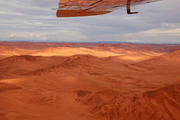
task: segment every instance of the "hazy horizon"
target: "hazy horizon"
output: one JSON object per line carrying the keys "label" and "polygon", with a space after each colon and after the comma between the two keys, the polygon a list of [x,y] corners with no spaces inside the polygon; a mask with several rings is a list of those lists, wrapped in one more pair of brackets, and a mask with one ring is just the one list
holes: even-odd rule
{"label": "hazy horizon", "polygon": [[148,42],[150,43],[146,42],[133,42],[119,41],[83,41],[85,42],[81,41],[48,41],[34,40],[35,41],[31,40],[33,41],[21,40],[22,41],[14,40],[10,40],[8,41],[0,41],[0,43],[3,42],[8,42],[12,43],[19,42],[25,42],[29,43],[27,42],[32,43],[78,43],[76,44],[81,43],[88,43],[92,44],[90,43],[94,44],[92,43],[108,44],[160,44],[158,45],[163,44],[174,44],[179,45],[180,43],[176,42],[178,43],[152,43]]}

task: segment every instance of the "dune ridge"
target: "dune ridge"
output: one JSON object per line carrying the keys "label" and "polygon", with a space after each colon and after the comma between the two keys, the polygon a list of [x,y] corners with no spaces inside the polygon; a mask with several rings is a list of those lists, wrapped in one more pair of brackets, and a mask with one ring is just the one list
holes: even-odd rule
{"label": "dune ridge", "polygon": [[180,110],[180,84],[175,84],[177,85],[172,85],[152,91],[147,91],[143,93],[134,95],[131,93],[125,93],[112,90],[106,90],[92,93],[92,92],[80,90],[76,91],[78,97],[77,101],[86,105],[89,107],[89,111],[92,115],[93,117],[98,118],[110,120],[123,119],[129,120],[136,119],[140,120],[140,119],[144,120],[163,119],[169,119],[178,120],[180,117],[178,113],[179,112],[174,112]]}
{"label": "dune ridge", "polygon": [[39,75],[46,74],[51,72],[56,71],[59,69],[70,69],[75,67],[76,68],[78,67],[82,69],[88,69],[90,66],[91,70],[93,67],[94,69],[99,67],[101,65],[102,67],[101,63],[105,62],[107,62],[102,59],[98,58],[98,57],[87,54],[88,55],[80,54],[78,55],[74,55],[69,57],[65,57],[67,58],[66,61],[63,62],[59,64],[56,64],[56,65],[45,68],[30,72],[31,73],[27,73],[24,75]]}
{"label": "dune ridge", "polygon": [[180,50],[177,50],[166,54],[161,55],[157,57],[155,57],[151,59],[149,59],[139,63],[135,63],[134,65],[141,67],[142,67],[153,70],[156,69],[166,70],[165,67],[166,69],[168,65],[168,69],[171,69],[169,70],[180,67]]}

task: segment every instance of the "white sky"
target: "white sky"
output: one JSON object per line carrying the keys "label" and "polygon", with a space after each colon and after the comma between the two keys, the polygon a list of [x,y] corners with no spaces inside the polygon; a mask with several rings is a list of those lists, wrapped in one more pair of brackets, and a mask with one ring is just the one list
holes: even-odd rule
{"label": "white sky", "polygon": [[109,14],[103,15],[86,17],[66,18],[56,18],[56,11],[50,10],[53,8],[58,7],[58,0],[0,0],[0,41],[9,41],[13,40],[34,41],[51,42],[49,41],[70,42],[86,42],[109,41],[116,41],[123,42],[121,41],[132,42],[161,43],[180,43],[180,0],[163,0],[156,2],[131,7],[132,11],[137,11],[140,13],[135,15],[130,15],[126,14],[126,8],[123,8],[116,10]]}

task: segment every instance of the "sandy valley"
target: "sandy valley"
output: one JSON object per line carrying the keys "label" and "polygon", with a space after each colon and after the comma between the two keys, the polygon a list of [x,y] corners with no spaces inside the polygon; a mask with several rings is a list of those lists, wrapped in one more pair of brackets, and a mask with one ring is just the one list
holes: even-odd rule
{"label": "sandy valley", "polygon": [[42,43],[20,42],[0,42],[0,120],[180,120],[180,45],[176,44],[132,44],[128,43],[114,44],[90,43]]}

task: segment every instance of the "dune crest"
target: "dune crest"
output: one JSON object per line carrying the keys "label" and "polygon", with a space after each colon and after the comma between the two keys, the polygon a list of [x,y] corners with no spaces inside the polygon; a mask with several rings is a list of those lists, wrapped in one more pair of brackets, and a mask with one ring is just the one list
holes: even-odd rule
{"label": "dune crest", "polygon": [[[176,51],[175,51],[165,54],[161,55],[157,57],[155,57],[151,59],[149,59],[139,63],[135,63],[134,65],[145,68],[151,70],[163,70],[167,71],[167,70],[171,71],[173,69],[177,69],[177,71],[180,66],[180,51],[178,50]],[[168,69],[165,68],[169,67],[168,68]]]}

